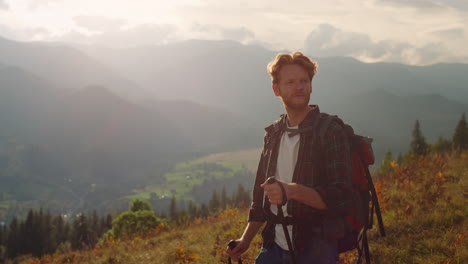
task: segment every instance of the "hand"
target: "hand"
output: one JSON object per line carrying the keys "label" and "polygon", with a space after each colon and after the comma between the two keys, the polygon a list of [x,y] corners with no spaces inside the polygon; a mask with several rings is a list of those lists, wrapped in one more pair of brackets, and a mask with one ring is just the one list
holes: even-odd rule
{"label": "hand", "polygon": [[287,200],[290,195],[289,194],[289,185],[283,181],[277,180],[273,183],[267,183],[267,181],[260,185],[260,187],[264,189],[264,194],[268,197],[270,204],[275,205],[281,205],[283,201],[283,194],[280,186],[278,185],[280,184],[284,187],[286,194],[286,198]]}
{"label": "hand", "polygon": [[241,255],[247,251],[250,245],[250,242],[248,242],[242,239],[238,239],[240,240],[236,240],[236,244],[237,243],[235,248],[231,250],[228,245],[226,248],[226,253],[235,261],[236,261],[241,258]]}

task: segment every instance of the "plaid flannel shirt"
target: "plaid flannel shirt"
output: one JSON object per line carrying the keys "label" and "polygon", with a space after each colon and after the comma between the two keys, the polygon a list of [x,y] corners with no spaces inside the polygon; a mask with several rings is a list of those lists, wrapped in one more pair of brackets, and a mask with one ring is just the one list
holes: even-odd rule
{"label": "plaid flannel shirt", "polygon": [[[351,191],[351,160],[348,141],[343,129],[338,123],[332,121],[323,139],[314,138],[315,129],[310,129],[300,134],[300,143],[298,157],[293,176],[292,182],[313,188],[319,193],[327,208],[326,210],[320,210],[290,199],[287,206],[288,214],[297,219],[301,220],[299,224],[294,225],[292,237],[295,247],[300,249],[304,239],[318,229],[327,237],[338,239],[344,234],[344,216],[351,210],[356,194]],[[267,178],[275,175],[276,171],[280,139],[286,128],[286,116],[282,115],[280,119],[265,129],[264,146],[259,163],[253,190],[253,201],[249,212],[248,221],[265,222],[271,217],[270,204],[265,198],[263,190],[260,186]],[[300,129],[314,126],[320,117],[320,112],[318,106],[312,105],[312,109],[299,125]],[[268,222],[263,231],[264,246],[270,245],[274,240],[274,224]]]}

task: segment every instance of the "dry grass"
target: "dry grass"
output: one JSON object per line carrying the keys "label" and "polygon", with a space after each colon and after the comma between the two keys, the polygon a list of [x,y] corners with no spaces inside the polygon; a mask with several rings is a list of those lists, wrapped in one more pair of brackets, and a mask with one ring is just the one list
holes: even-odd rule
{"label": "dry grass", "polygon": [[[468,207],[466,202],[468,194],[468,152],[458,156],[442,156],[438,155],[419,159],[406,165],[393,164],[393,168],[390,172],[380,176],[375,182],[381,203],[387,234],[385,238],[380,237],[375,227],[370,233],[370,246],[372,263],[426,263],[457,264],[468,263],[468,246],[466,238],[468,234]],[[90,250],[45,256],[41,259],[29,259],[21,263],[28,264],[51,263],[87,263],[91,264],[118,263],[165,263],[198,263],[202,264],[217,263],[228,263],[224,252],[227,242],[240,236],[246,223],[247,209],[229,209],[207,219],[197,219],[191,223],[183,226],[169,227],[160,226],[142,237],[135,237],[124,240],[108,240],[100,247]],[[261,245],[261,238],[257,236],[246,255],[246,263],[252,263]],[[355,253],[342,255],[341,263],[352,263],[355,258]]]}

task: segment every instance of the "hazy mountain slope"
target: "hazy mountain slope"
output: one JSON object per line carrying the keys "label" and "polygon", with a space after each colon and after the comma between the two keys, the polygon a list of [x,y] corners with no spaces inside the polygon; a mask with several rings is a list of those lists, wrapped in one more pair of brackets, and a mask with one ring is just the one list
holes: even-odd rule
{"label": "hazy mountain slope", "polygon": [[[333,58],[318,58],[319,70],[313,81],[313,92],[310,102],[319,104],[322,110],[342,116],[348,123],[359,125],[362,134],[375,136],[379,157],[388,149],[392,149],[396,152],[405,150],[411,137],[411,130],[416,118],[422,122],[422,128],[430,140],[439,136],[451,137],[456,123],[462,112],[468,112],[468,64],[439,64],[428,66],[411,66],[393,63],[363,63],[352,58],[337,57]],[[260,138],[263,133],[263,128],[276,119],[283,111],[280,101],[274,97],[271,88],[271,81],[266,71],[266,64],[274,58],[275,52],[254,46],[247,46],[231,41],[197,41],[193,40],[169,45],[149,46],[123,50],[108,50],[104,53],[90,52],[90,56],[96,56],[144,86],[151,87],[151,91],[161,99],[170,98],[193,101],[201,104],[224,108],[233,113],[239,113],[251,121],[255,137]]]}
{"label": "hazy mountain slope", "polygon": [[145,106],[160,114],[178,126],[179,133],[185,138],[191,142],[193,150],[205,153],[210,153],[221,152],[225,150],[230,150],[250,148],[261,144],[261,137],[255,137],[255,126],[247,119],[221,108],[205,106],[189,101],[151,101],[144,102]]}
{"label": "hazy mountain slope", "polygon": [[365,63],[349,58],[338,57],[334,58],[318,58],[320,66],[319,71],[314,81],[318,98],[326,100],[328,96],[332,96],[339,92],[342,96],[356,92],[382,90],[386,90],[398,95],[406,96],[409,95],[432,94],[438,94],[451,99],[468,103],[468,65],[464,64],[439,64],[427,66],[412,66],[393,63]]}
{"label": "hazy mountain slope", "polygon": [[8,65],[20,67],[30,72],[49,80],[59,88],[66,89],[78,89],[90,85],[100,85],[108,87],[118,94],[135,98],[141,98],[145,96],[144,90],[133,82],[119,75],[109,67],[77,50],[63,44],[55,44],[35,42],[18,42],[5,39],[0,37],[0,61]]}
{"label": "hazy mountain slope", "polygon": [[270,79],[266,71],[266,63],[275,57],[275,53],[256,46],[245,46],[239,43],[231,41],[214,41],[193,40],[169,45],[153,46],[121,50],[109,50],[105,53],[88,51],[91,56],[95,56],[105,63],[114,66],[118,71],[148,88],[158,99],[185,100],[193,101],[201,104],[223,108],[235,113],[249,113],[253,110],[257,113],[266,113],[274,111],[274,116],[281,112],[281,105],[277,102],[266,108],[265,102],[272,103],[274,97],[271,91]]}
{"label": "hazy mountain slope", "polygon": [[353,126],[356,133],[364,135],[372,136],[375,140],[373,144],[375,152],[378,158],[383,158],[383,154],[387,151],[390,150],[397,154],[397,152],[407,152],[411,138],[411,132],[417,119],[420,121],[422,131],[429,143],[433,143],[440,136],[450,139],[453,135],[457,123],[461,116],[461,113],[468,111],[468,104],[457,102],[438,95],[398,96],[386,91],[374,91],[372,92],[361,92],[350,96],[338,98],[332,103],[320,106],[322,111],[338,115],[344,120]]}
{"label": "hazy mountain slope", "polygon": [[51,82],[17,67],[4,66],[0,68],[0,122],[2,126],[0,134],[9,138],[17,138],[25,141],[38,143],[42,142],[47,136],[47,128],[50,124],[51,118],[56,114],[59,92]]}

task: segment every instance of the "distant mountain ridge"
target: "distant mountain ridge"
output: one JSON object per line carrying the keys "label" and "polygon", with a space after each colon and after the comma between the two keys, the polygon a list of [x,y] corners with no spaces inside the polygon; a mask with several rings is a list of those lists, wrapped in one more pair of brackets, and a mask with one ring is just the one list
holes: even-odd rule
{"label": "distant mountain ridge", "polygon": [[91,85],[102,85],[107,87],[120,95],[132,98],[143,98],[146,96],[143,89],[133,82],[119,75],[112,69],[100,62],[92,58],[80,51],[67,45],[55,43],[27,42],[19,42],[6,39],[0,37],[0,63],[21,68],[36,75],[49,80],[62,89],[72,90]]}
{"label": "distant mountain ridge", "polygon": [[[265,127],[276,119],[284,111],[280,102],[271,92],[271,81],[266,71],[266,64],[275,57],[275,53],[257,46],[247,46],[231,41],[190,41],[164,46],[151,46],[122,50],[94,50],[90,47],[81,51],[61,44],[23,43],[0,39],[0,169],[1,191],[9,192],[12,185],[22,199],[40,199],[32,189],[42,186],[41,199],[66,199],[71,205],[77,197],[82,197],[78,204],[88,208],[110,202],[126,194],[133,188],[141,188],[149,180],[169,171],[172,162],[212,153],[261,147]],[[375,137],[374,149],[378,159],[388,150],[395,152],[406,151],[415,120],[419,118],[423,132],[430,142],[440,135],[450,139],[462,112],[468,112],[468,73],[468,64],[441,64],[423,67],[379,63],[367,64],[348,58],[321,58],[319,72],[314,79],[311,103],[317,103],[322,111],[339,115],[360,134]],[[27,170],[9,165],[20,160]],[[61,186],[60,191],[54,191],[51,182]]]}

